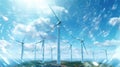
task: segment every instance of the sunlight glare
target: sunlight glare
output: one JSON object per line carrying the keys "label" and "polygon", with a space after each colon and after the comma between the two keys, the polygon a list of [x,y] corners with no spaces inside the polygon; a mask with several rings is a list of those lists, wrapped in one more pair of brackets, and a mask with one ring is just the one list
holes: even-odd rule
{"label": "sunlight glare", "polygon": [[24,7],[29,9],[30,8],[37,8],[38,9],[39,8],[44,9],[42,8],[47,8],[48,7],[48,3],[50,3],[49,0],[45,1],[47,0],[18,0],[17,3],[18,1],[19,5],[23,4],[21,5],[24,6]]}

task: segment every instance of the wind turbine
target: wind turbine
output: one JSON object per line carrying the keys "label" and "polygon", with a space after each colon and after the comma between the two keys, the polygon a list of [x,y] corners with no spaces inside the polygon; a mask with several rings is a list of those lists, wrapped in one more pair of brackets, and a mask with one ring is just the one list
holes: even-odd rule
{"label": "wind turbine", "polygon": [[107,50],[103,50],[105,51],[106,60],[108,60],[108,54]]}
{"label": "wind turbine", "polygon": [[71,56],[71,63],[72,61],[72,44],[70,44],[70,48]]}
{"label": "wind turbine", "polygon": [[44,65],[44,44],[45,40],[43,38],[42,40],[42,62]]}
{"label": "wind turbine", "polygon": [[72,44],[70,42],[66,42],[70,45],[70,60],[72,63]]}
{"label": "wind turbine", "polygon": [[53,13],[58,22],[57,23],[54,27],[54,28],[57,27],[58,31],[58,37],[57,50],[57,64],[60,65],[61,65],[61,61],[60,52],[60,28],[61,22],[55,13],[53,9],[49,6],[49,7]]}
{"label": "wind turbine", "polygon": [[92,55],[93,61],[95,61],[95,52],[93,50]]}
{"label": "wind turbine", "polygon": [[42,40],[40,41],[42,44],[42,62],[44,65],[44,49],[45,45],[44,47],[45,38],[46,37],[44,37],[40,35],[40,36]]}
{"label": "wind turbine", "polygon": [[36,43],[34,46],[34,60],[36,60]]}
{"label": "wind turbine", "polygon": [[36,55],[37,47],[36,47],[38,43],[41,43],[41,41],[37,42],[36,42],[34,46],[34,60],[36,60]]}
{"label": "wind turbine", "polygon": [[[35,43],[35,44],[42,43],[42,63],[43,65],[40,66],[43,67],[44,67],[44,48],[45,46],[44,47],[45,38],[45,36],[44,38],[41,34],[40,36],[42,40],[40,40],[40,41]],[[35,56],[34,56],[36,60],[36,44],[35,46],[35,50],[34,48],[35,52]]]}
{"label": "wind turbine", "polygon": [[[42,43],[42,64],[44,64],[44,46],[45,38],[44,37],[40,35],[40,37],[43,39],[41,40],[40,41],[35,43],[35,44]],[[34,49],[35,53],[34,58],[36,61],[36,44]],[[41,66],[44,67],[44,65]]]}
{"label": "wind turbine", "polygon": [[79,41],[80,41],[81,45],[81,62],[84,62],[84,55],[83,57],[84,53],[83,50],[84,48],[87,54],[88,54],[87,50],[85,46],[84,41],[83,39],[77,38],[72,35],[71,35],[73,38]]}
{"label": "wind turbine", "polygon": [[24,51],[24,42],[25,38],[24,37],[22,41],[15,40],[17,41],[15,42],[21,43],[21,60],[23,63],[23,59]]}
{"label": "wind turbine", "polygon": [[53,61],[53,51],[54,47],[51,47],[50,52],[51,50],[51,61]]}

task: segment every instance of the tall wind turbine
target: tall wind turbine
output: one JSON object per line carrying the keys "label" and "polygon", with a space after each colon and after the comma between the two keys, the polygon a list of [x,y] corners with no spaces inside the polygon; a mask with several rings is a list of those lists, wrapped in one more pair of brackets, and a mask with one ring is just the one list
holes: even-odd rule
{"label": "tall wind turbine", "polygon": [[73,38],[79,41],[80,41],[81,45],[81,62],[84,62],[84,55],[83,57],[84,53],[83,50],[84,48],[87,54],[88,54],[87,50],[85,46],[84,41],[83,39],[77,38],[72,35],[71,35]]}
{"label": "tall wind turbine", "polygon": [[57,27],[58,31],[58,37],[57,50],[57,64],[60,65],[61,65],[61,61],[60,52],[60,28],[61,22],[55,13],[53,9],[49,6],[49,7],[53,13],[58,22],[54,27]]}
{"label": "tall wind turbine", "polygon": [[21,43],[21,60],[23,63],[23,59],[24,51],[24,42],[25,38],[24,37],[22,41],[15,40],[17,41],[15,42]]}

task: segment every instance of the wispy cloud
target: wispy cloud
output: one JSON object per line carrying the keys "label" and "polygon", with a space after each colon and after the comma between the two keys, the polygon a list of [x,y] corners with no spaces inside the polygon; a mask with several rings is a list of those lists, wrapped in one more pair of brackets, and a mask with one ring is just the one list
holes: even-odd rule
{"label": "wispy cloud", "polygon": [[104,30],[100,31],[99,35],[104,36],[102,37],[107,37],[109,35],[110,31],[109,30],[107,31]]}
{"label": "wispy cloud", "polygon": [[112,10],[116,10],[118,8],[118,4],[114,4],[113,3]]}
{"label": "wispy cloud", "polygon": [[118,46],[120,44],[120,40],[117,40],[114,39],[110,40],[105,40],[104,42],[100,42],[96,41],[95,40],[94,45],[107,46],[112,46],[110,45]]}
{"label": "wispy cloud", "polygon": [[113,26],[114,26],[119,23],[120,23],[120,17],[112,17],[114,18],[110,18],[109,23],[110,24]]}
{"label": "wispy cloud", "polygon": [[58,12],[61,12],[68,13],[68,10],[63,7],[59,6],[53,6],[53,9]]}
{"label": "wispy cloud", "polygon": [[89,36],[92,40],[93,41],[97,40],[96,39],[93,34],[92,31],[87,32],[89,33]]}

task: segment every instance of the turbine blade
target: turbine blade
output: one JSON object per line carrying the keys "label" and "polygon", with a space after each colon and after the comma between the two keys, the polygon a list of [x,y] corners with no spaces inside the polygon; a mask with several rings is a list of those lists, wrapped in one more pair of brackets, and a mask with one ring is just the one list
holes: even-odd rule
{"label": "turbine blade", "polygon": [[50,33],[48,32],[53,32],[55,28],[57,25],[53,25],[53,27],[51,27],[51,29],[47,32]]}
{"label": "turbine blade", "polygon": [[41,41],[34,43],[37,44],[42,42],[42,41],[41,39]]}
{"label": "turbine blade", "polygon": [[85,46],[84,41],[83,44],[82,44],[87,54],[88,54],[87,50]]}
{"label": "turbine blade", "polygon": [[17,41],[19,40],[15,40],[16,42],[21,43],[23,42]]}
{"label": "turbine blade", "polygon": [[53,9],[52,9],[50,5],[49,6],[49,7],[53,13],[57,20],[60,21]]}
{"label": "turbine blade", "polygon": [[45,38],[41,35],[39,36],[43,39]]}

